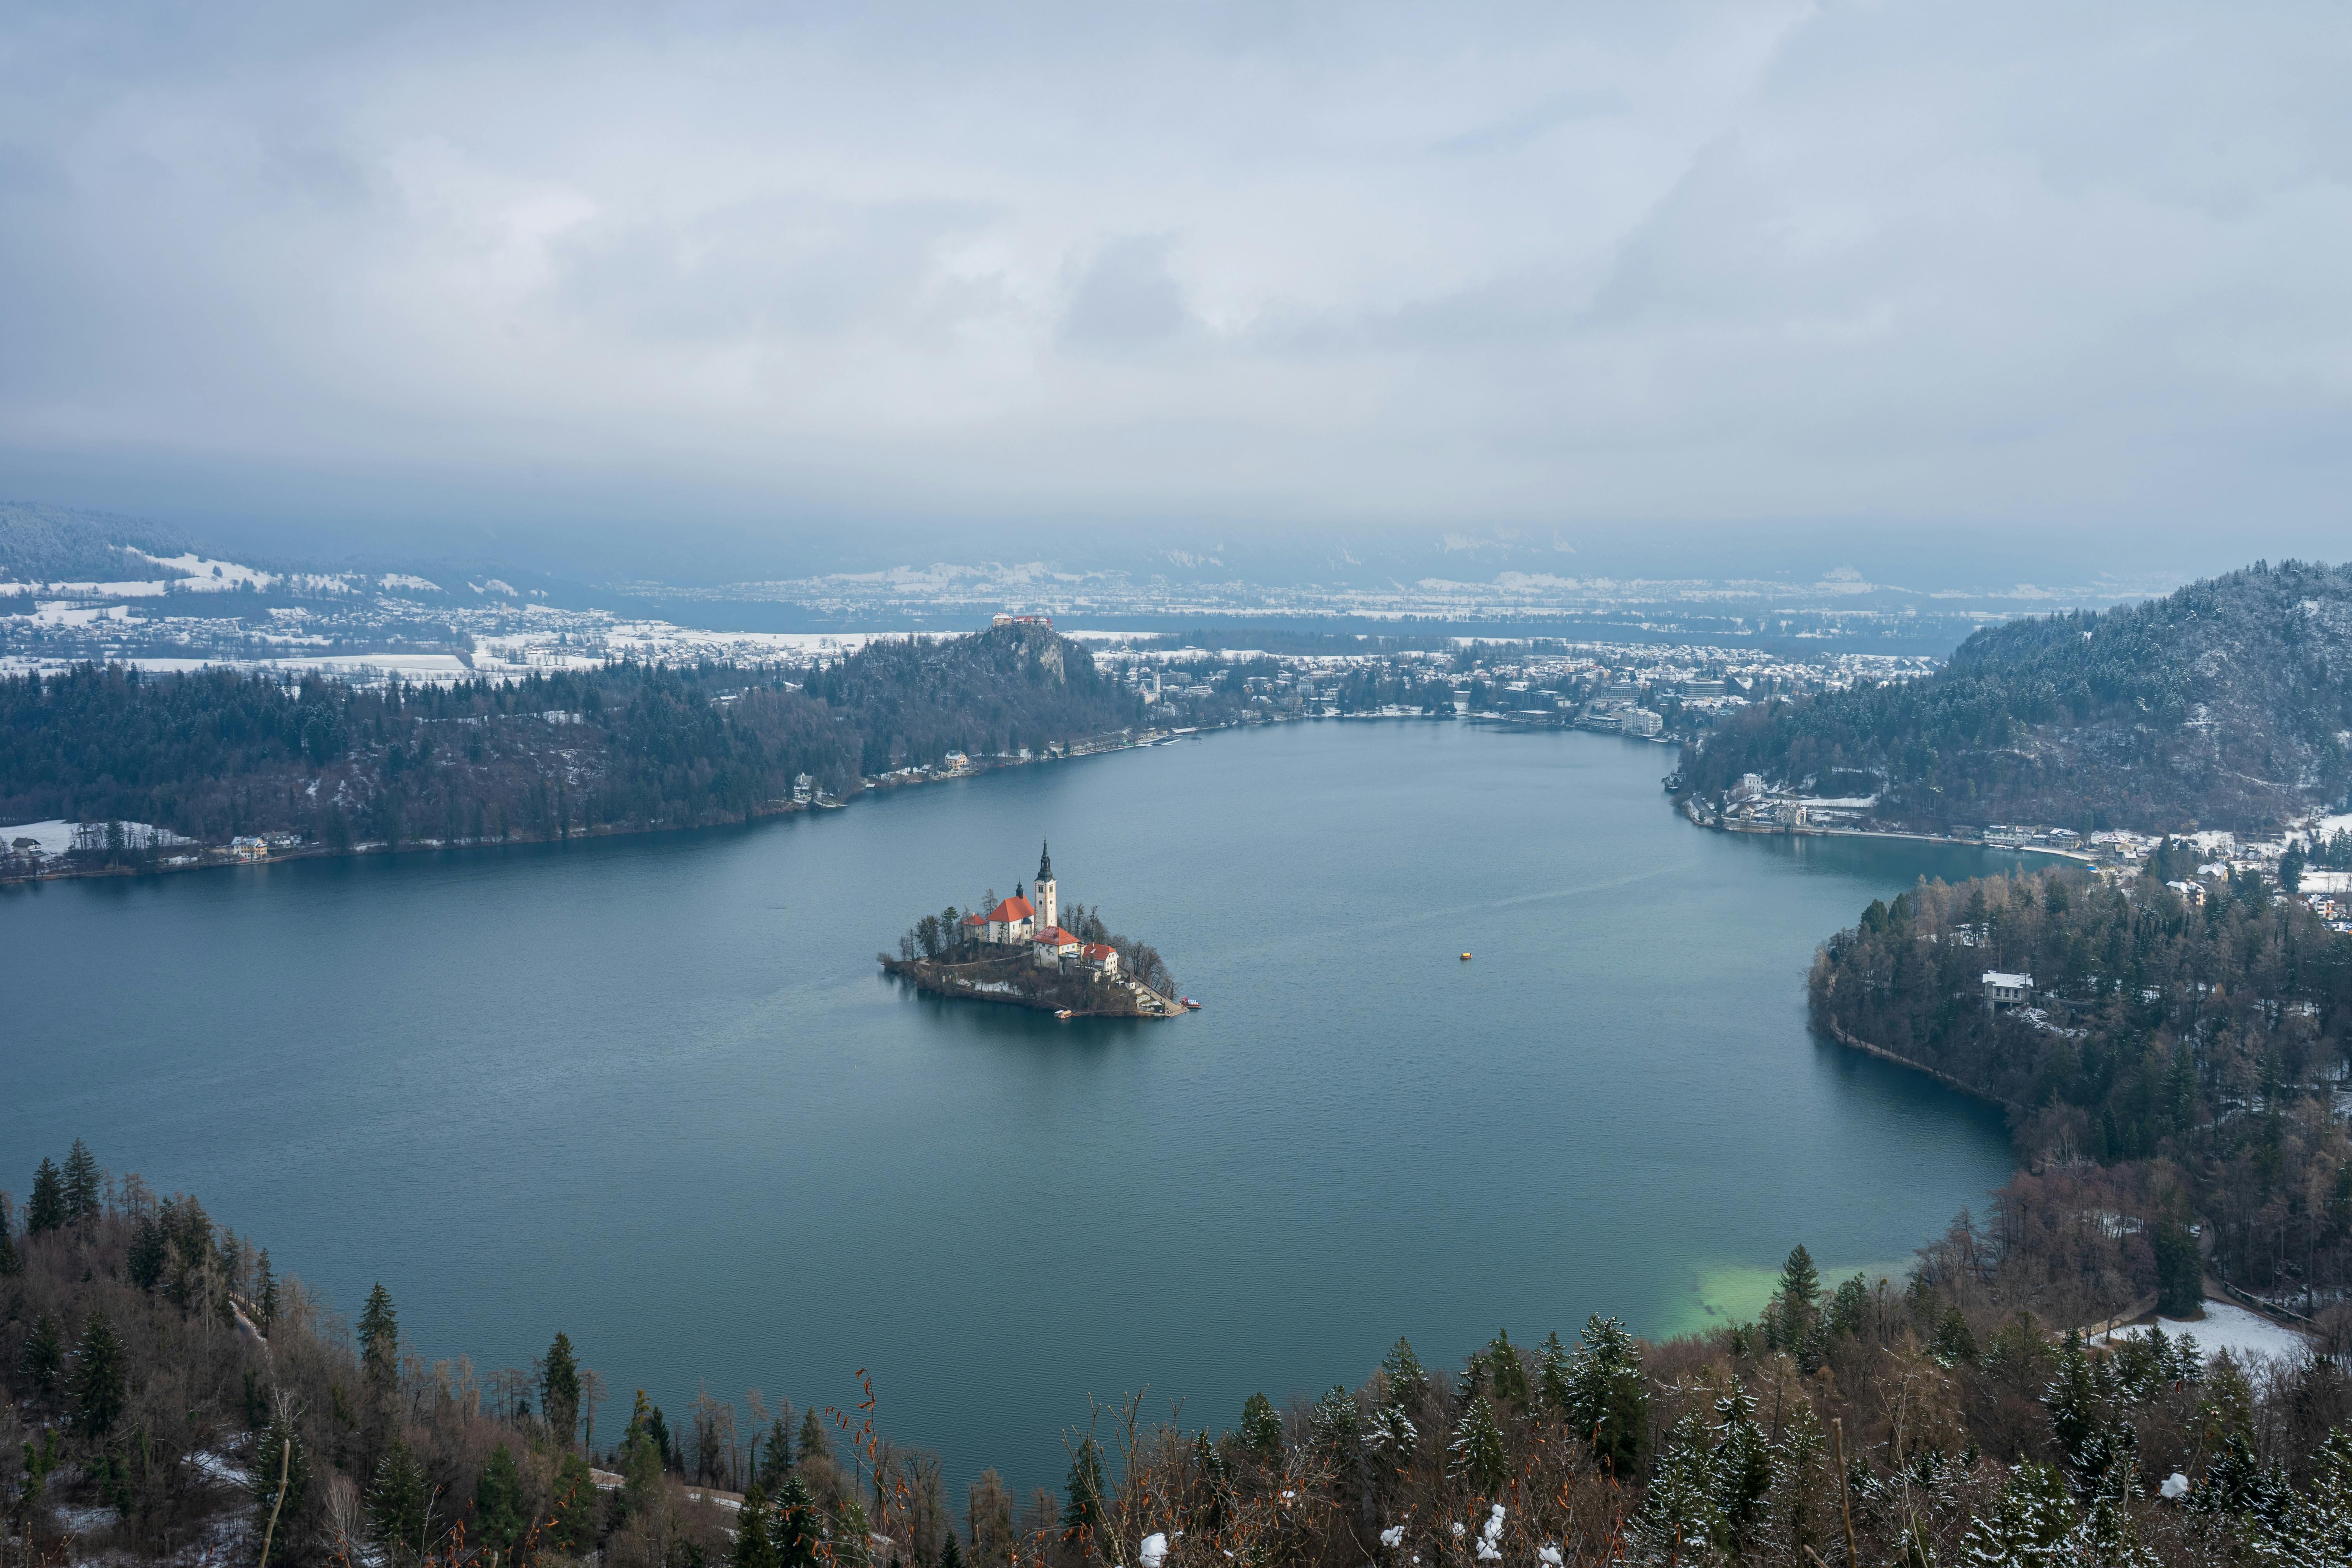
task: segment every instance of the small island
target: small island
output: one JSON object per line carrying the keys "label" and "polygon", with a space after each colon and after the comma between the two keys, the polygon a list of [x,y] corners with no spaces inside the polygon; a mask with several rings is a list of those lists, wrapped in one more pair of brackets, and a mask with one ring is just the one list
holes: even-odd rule
{"label": "small island", "polygon": [[961,911],[952,906],[918,921],[900,937],[898,955],[877,954],[885,972],[941,996],[1030,1007],[1064,1016],[1170,1017],[1198,1005],[1175,996],[1174,982],[1155,948],[1108,931],[1098,911],[1076,903],[1062,910],[1047,846],[1042,846],[1039,868],[1026,893],[1017,882],[1013,896],[999,900],[992,889],[978,911]]}

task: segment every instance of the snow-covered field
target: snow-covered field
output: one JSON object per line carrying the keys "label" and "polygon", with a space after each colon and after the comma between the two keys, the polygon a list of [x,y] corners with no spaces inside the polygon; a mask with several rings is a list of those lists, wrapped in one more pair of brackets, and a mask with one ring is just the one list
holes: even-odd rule
{"label": "snow-covered field", "polygon": [[[43,855],[62,855],[74,847],[74,835],[79,824],[58,819],[11,826],[0,826],[0,846],[13,847],[16,839],[33,838]],[[121,824],[127,842],[133,847],[161,847],[194,844],[194,840],[152,825],[127,821]]]}
{"label": "snow-covered field", "polygon": [[[2207,1300],[2202,1320],[2192,1321],[2158,1317],[2158,1325],[2168,1339],[2190,1334],[2208,1356],[2225,1349],[2241,1361],[2252,1356],[2301,1358],[2311,1347],[2301,1334],[2231,1302]],[[2143,1331],[2127,1328],[2099,1338],[2099,1342],[2128,1336]]]}

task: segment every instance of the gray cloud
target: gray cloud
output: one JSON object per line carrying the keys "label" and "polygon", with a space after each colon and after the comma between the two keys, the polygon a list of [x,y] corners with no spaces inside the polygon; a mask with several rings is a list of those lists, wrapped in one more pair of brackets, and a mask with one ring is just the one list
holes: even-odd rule
{"label": "gray cloud", "polygon": [[121,473],[223,499],[300,471],[309,505],[341,505],[321,473],[367,473],[435,508],[529,490],[542,474],[772,514],[1229,518],[1258,524],[1586,527],[1646,520],[2120,522],[2262,515],[2308,527],[2341,524],[2352,417],[2352,28],[2340,8],[1886,4],[1495,9],[1469,17],[1404,6],[1016,7],[595,9],[28,8],[0,66],[0,465],[100,505]]}

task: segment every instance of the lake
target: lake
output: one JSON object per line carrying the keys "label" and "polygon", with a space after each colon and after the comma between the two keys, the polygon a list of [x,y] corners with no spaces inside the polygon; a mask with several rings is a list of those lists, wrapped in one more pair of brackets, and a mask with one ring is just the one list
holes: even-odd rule
{"label": "lake", "polygon": [[[188,1192],[348,1312],[380,1278],[421,1353],[522,1366],[562,1328],[613,1390],[598,1436],[617,1434],[641,1386],[681,1426],[698,1386],[848,1407],[867,1368],[888,1434],[940,1451],[954,1488],[992,1463],[1017,1488],[1058,1482],[1088,1398],[1149,1387],[1150,1408],[1229,1426],[1254,1389],[1282,1400],[1363,1379],[1399,1334],[1445,1365],[1505,1328],[1525,1343],[1608,1311],[1654,1335],[1752,1310],[1782,1256],[1802,1239],[1826,1273],[1892,1269],[2010,1169],[1999,1115],[1912,1074],[1815,1042],[1805,1028],[1802,978],[1813,947],[1875,896],[2010,864],[1955,846],[1711,835],[1673,816],[1658,785],[1673,752],[1613,738],[1433,722],[1286,725],[900,791],[840,811],[692,834],[250,867],[10,889],[0,900],[5,992],[0,1180],[22,1195],[37,1159],[82,1135],[109,1167]],[[1172,1021],[1079,1020],[918,996],[878,975],[874,959],[916,915],[1025,882],[1048,836],[1061,894],[1157,945],[1202,1012]]]}

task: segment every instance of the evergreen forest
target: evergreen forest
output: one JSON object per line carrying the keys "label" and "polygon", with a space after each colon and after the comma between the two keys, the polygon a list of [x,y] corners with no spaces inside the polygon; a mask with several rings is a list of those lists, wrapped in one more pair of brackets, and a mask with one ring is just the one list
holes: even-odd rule
{"label": "evergreen forest", "polygon": [[2021,619],[1974,633],[1934,677],[1755,704],[1684,751],[1679,776],[1685,791],[1717,797],[1748,774],[1830,795],[1877,795],[1879,817],[1930,830],[2017,822],[2095,829],[2268,831],[2352,793],[2352,566],[2266,563],[2128,607]]}
{"label": "evergreen forest", "polygon": [[313,675],[290,683],[275,675],[215,670],[152,677],[119,666],[0,679],[0,819],[143,822],[212,845],[240,836],[291,832],[330,850],[373,843],[508,841],[739,822],[790,800],[799,774],[835,797],[856,794],[864,779],[961,751],[979,759],[1117,731],[1139,722],[1140,701],[1098,672],[1087,650],[1042,628],[1016,625],[949,641],[883,640],[808,673],[713,664],[672,668],[630,662],[441,686],[398,682],[373,689]]}

